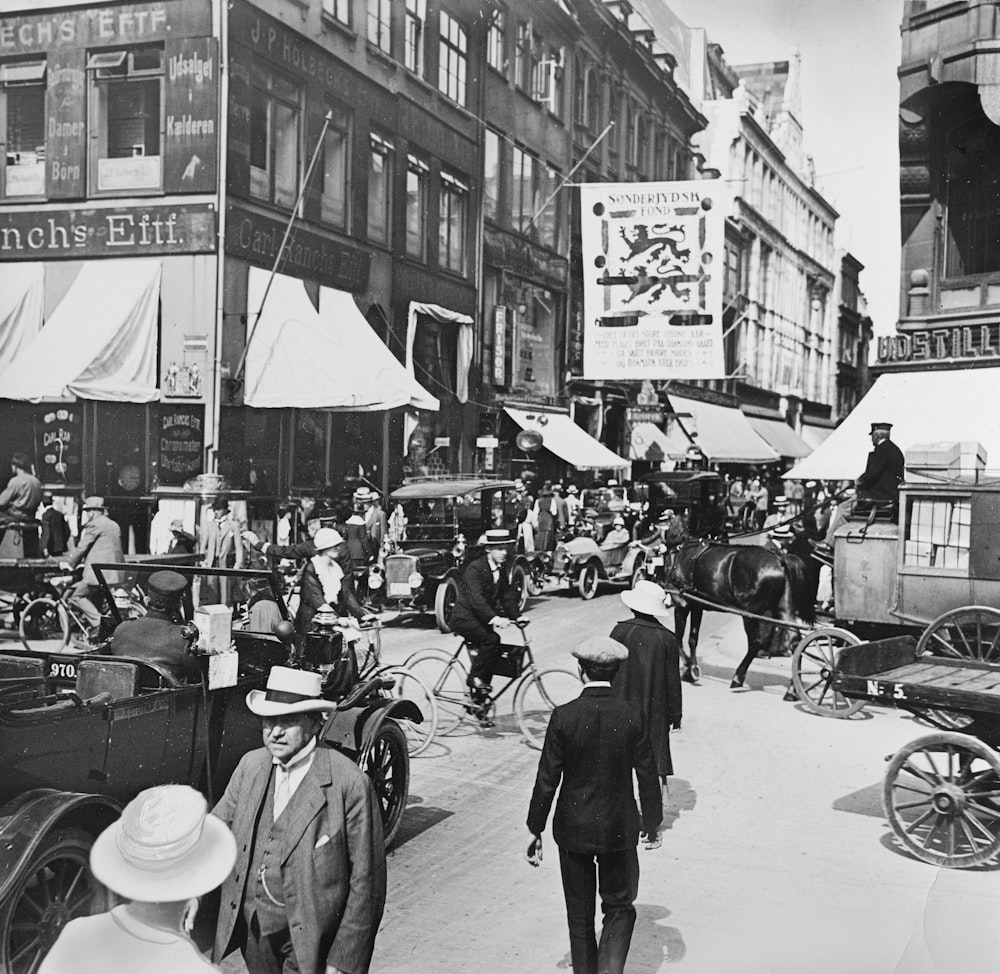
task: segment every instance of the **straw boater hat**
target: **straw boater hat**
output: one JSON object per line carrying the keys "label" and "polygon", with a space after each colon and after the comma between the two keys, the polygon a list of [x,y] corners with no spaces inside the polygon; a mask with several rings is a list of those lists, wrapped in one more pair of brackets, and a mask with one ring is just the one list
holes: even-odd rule
{"label": "straw boater hat", "polygon": [[112,891],[130,900],[142,902],[178,902],[204,895],[222,884],[234,867],[237,853],[235,839],[225,823],[207,812],[207,800],[197,791],[188,785],[161,785],[143,791],[126,806],[120,818],[100,834],[91,849],[90,864],[94,876]]}
{"label": "straw boater hat", "polygon": [[625,646],[608,636],[592,636],[579,643],[572,651],[572,655],[582,661],[600,665],[606,665],[624,662],[628,657],[628,652]]}
{"label": "straw boater hat", "polygon": [[89,496],[83,501],[82,511],[95,510],[103,511],[107,509],[103,497],[97,496]]}
{"label": "straw boater hat", "polygon": [[665,615],[672,604],[670,596],[656,583],[648,580],[639,580],[631,590],[627,590],[620,593],[620,597],[624,604],[632,610],[646,615],[659,616]]}
{"label": "straw boater hat", "polygon": [[273,717],[301,713],[335,711],[337,704],[321,698],[322,677],[319,673],[280,666],[273,666],[270,671],[265,690],[252,690],[246,697],[247,706],[254,714],[264,717]]}
{"label": "straw boater hat", "polygon": [[480,541],[481,544],[487,546],[501,546],[511,544],[516,540],[507,529],[490,529],[485,532]]}

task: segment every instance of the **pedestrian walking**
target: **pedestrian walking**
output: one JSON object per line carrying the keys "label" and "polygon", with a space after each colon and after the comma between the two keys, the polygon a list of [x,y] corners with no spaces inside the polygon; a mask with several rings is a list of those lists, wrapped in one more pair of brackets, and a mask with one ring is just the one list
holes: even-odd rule
{"label": "pedestrian walking", "polygon": [[660,780],[665,784],[668,776],[674,774],[670,745],[670,732],[682,730],[682,693],[680,669],[680,647],[675,635],[663,622],[663,618],[670,610],[670,598],[659,585],[649,580],[639,580],[633,589],[622,592],[619,598],[633,612],[633,618],[616,624],[611,633],[611,638],[624,645],[628,652],[628,658],[620,667],[612,683],[617,694],[640,707],[650,740]]}
{"label": "pedestrian walking", "polygon": [[247,697],[247,708],[262,719],[264,746],[243,756],[214,814],[232,829],[238,848],[235,868],[223,885],[214,956],[217,961],[240,948],[250,974],[363,974],[367,972],[384,907],[386,886],[384,841],[379,808],[369,779],[351,760],[317,739],[325,717],[337,705],[321,698],[322,677],[317,673],[275,665],[270,672],[265,690],[252,690]]}
{"label": "pedestrian walking", "polygon": [[[577,699],[554,709],[548,726],[528,812],[527,825],[531,836],[525,855],[530,864],[537,867],[543,860],[542,836],[557,789],[558,793],[553,820],[553,838],[558,847],[574,974],[623,974],[635,922],[639,875],[637,846],[641,831],[646,850],[659,848],[662,817],[662,797],[653,754],[640,709],[617,695],[610,684],[629,652],[609,636],[586,638],[574,651],[585,686]],[[595,908],[598,889],[604,921],[599,943],[595,931]],[[638,782],[641,816],[634,797],[633,772]]]}

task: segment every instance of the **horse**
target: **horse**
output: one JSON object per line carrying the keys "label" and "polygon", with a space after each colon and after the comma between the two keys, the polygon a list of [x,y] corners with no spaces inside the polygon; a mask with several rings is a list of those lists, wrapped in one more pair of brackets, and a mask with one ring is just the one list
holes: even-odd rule
{"label": "horse", "polygon": [[[735,546],[699,539],[689,539],[667,547],[664,569],[664,587],[675,590],[675,627],[678,640],[682,643],[689,614],[691,623],[684,679],[696,683],[700,672],[696,652],[704,607],[684,597],[687,593],[722,606],[800,626],[814,622],[814,606],[809,598],[804,563],[797,556],[778,553],[759,546]],[[730,687],[736,690],[744,686],[747,671],[754,658],[777,637],[781,646],[786,647],[795,630],[744,616],[744,626],[748,641],[748,651],[734,673]]]}

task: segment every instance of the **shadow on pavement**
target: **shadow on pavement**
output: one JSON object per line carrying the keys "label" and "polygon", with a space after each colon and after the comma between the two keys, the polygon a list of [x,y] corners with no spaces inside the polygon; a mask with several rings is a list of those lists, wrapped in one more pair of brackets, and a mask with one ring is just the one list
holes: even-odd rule
{"label": "shadow on pavement", "polygon": [[688,780],[672,776],[668,778],[668,787],[663,799],[663,822],[661,827],[663,831],[670,830],[683,813],[693,811],[697,801],[697,794]]}
{"label": "shadow on pavement", "polygon": [[835,800],[831,805],[834,810],[855,814],[884,819],[884,811],[882,805],[882,784],[880,782],[857,790]]}
{"label": "shadow on pavement", "polygon": [[662,965],[681,962],[686,955],[686,946],[680,930],[661,922],[670,917],[671,911],[660,905],[636,903],[637,916],[628,958],[628,969],[631,974],[655,974],[662,969]]}
{"label": "shadow on pavement", "polygon": [[[898,856],[909,859],[915,862],[924,862],[905,847],[891,828],[879,840],[883,847]],[[962,872],[981,873],[991,873],[1000,871],[1000,861],[993,860],[976,866],[962,867]],[[924,863],[930,869],[949,868],[932,866],[928,863]]]}
{"label": "shadow on pavement", "polygon": [[402,823],[389,853],[397,851],[410,840],[422,834],[453,815],[452,811],[433,806],[424,806],[422,797],[410,794]]}

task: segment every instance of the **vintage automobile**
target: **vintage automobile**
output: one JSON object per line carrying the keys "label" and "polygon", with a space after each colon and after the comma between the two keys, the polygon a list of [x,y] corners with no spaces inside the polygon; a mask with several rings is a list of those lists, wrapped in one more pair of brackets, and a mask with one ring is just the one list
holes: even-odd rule
{"label": "vintage automobile", "polygon": [[650,512],[655,517],[668,507],[685,518],[690,535],[700,537],[708,533],[711,519],[710,508],[713,498],[718,496],[721,486],[721,477],[717,472],[694,470],[678,470],[665,472],[653,472],[642,477],[641,482],[648,488]]}
{"label": "vintage automobile", "polygon": [[637,541],[608,549],[603,548],[593,537],[576,537],[558,543],[552,557],[549,577],[561,585],[575,586],[582,599],[589,600],[595,596],[602,581],[632,588],[639,579],[646,577],[645,563],[652,550]]}
{"label": "vintage automobile", "polygon": [[635,488],[629,488],[619,485],[586,488],[580,492],[580,507],[578,517],[592,525],[592,533],[599,543],[611,528],[614,517],[619,515],[625,518],[627,527],[631,528],[641,507],[643,491],[637,492]]}
{"label": "vintage automobile", "polygon": [[[425,479],[406,484],[390,494],[390,501],[399,508],[403,522],[402,537],[396,541],[396,551],[385,558],[385,604],[402,612],[434,612],[436,622],[441,632],[450,632],[450,617],[457,593],[457,577],[466,563],[481,553],[478,541],[487,529],[502,527],[516,534],[517,516],[513,481],[476,479]],[[520,593],[522,609],[527,599],[532,579],[538,574],[540,558],[533,554],[519,554],[510,559],[511,580]]]}
{"label": "vintage automobile", "polygon": [[[69,919],[109,909],[110,896],[89,871],[89,850],[95,838],[140,790],[160,783],[185,782],[202,790],[211,805],[220,798],[241,756],[261,743],[260,722],[245,705],[247,691],[264,687],[272,664],[308,665],[291,637],[292,627],[278,624],[272,633],[232,627],[224,654],[201,652],[192,644],[195,636],[204,647],[204,635],[193,629],[191,649],[202,679],[194,683],[162,663],[95,652],[76,655],[48,649],[25,650],[6,647],[0,654],[0,871],[0,969],[7,974],[31,974]],[[323,692],[340,704],[323,729],[325,739],[356,761],[372,779],[380,804],[387,842],[395,838],[407,801],[409,774],[408,744],[397,719],[421,720],[414,703],[386,695],[384,681],[376,678],[334,692],[327,683]],[[228,584],[234,594],[253,581],[266,583],[284,622],[289,617],[272,576],[265,572],[172,567],[203,586]],[[121,566],[97,565],[103,586],[104,572]],[[153,572],[158,566],[146,564],[139,571]]]}

